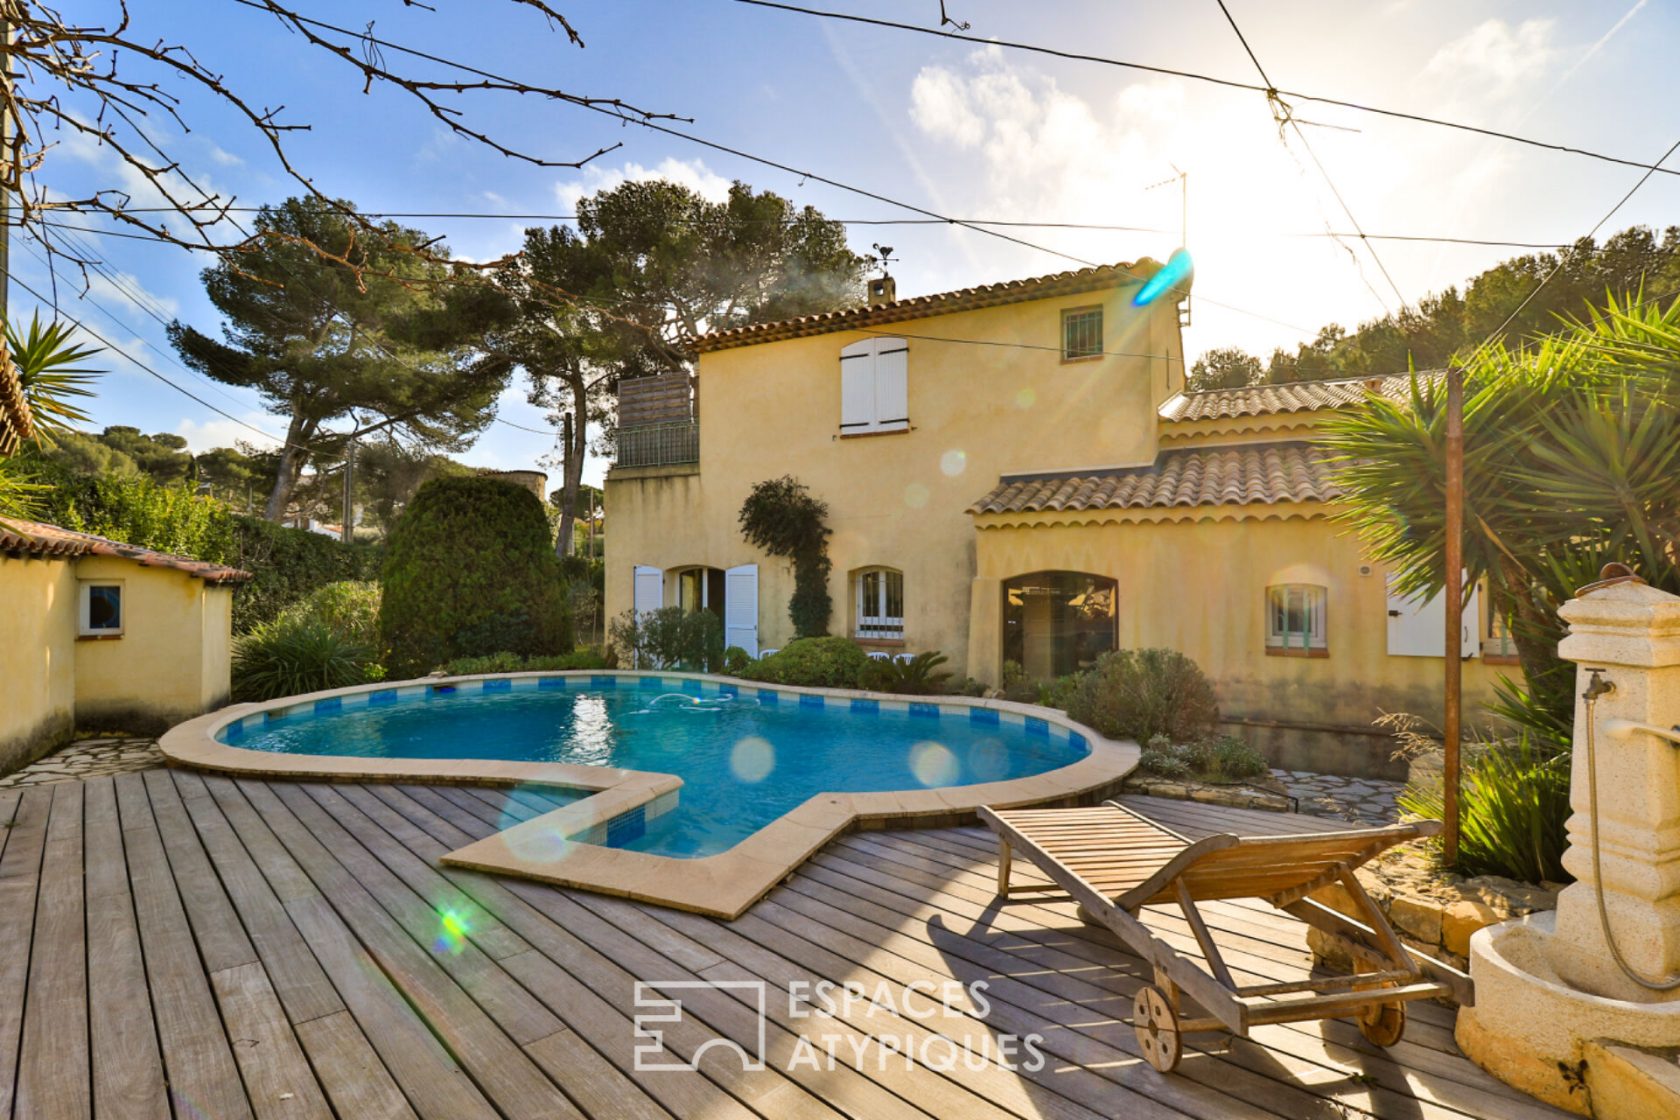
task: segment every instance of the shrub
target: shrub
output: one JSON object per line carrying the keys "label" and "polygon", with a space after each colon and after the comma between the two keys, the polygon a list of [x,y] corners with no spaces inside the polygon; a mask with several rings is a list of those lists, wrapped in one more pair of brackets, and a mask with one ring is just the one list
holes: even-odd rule
{"label": "shrub", "polygon": [[1191,774],[1191,768],[1176,751],[1170,748],[1170,743],[1168,750],[1162,750],[1151,747],[1140,752],[1139,767],[1146,773],[1165,778],[1175,779],[1188,778]]}
{"label": "shrub", "polygon": [[336,581],[369,579],[378,573],[378,548],[366,543],[349,545],[316,533],[277,525],[258,518],[235,514],[218,500],[197,495],[184,485],[163,485],[144,475],[77,475],[54,463],[31,463],[32,477],[46,485],[37,515],[46,521],[122,542],[248,570],[254,577],[236,590],[233,605],[234,633],[247,633],[319,587]]}
{"label": "shrub", "polygon": [[1027,685],[1031,690],[1031,700],[1039,705],[1067,711],[1081,674],[1074,673],[1055,678],[1049,681],[1032,682]]}
{"label": "shrub", "polygon": [[900,694],[923,695],[944,692],[952,673],[937,668],[949,659],[940,651],[927,651],[905,661],[890,659],[871,659],[859,677],[861,686],[872,690]]}
{"label": "shrub", "polygon": [[1218,770],[1224,777],[1236,780],[1257,777],[1270,771],[1270,765],[1264,756],[1246,741],[1238,737],[1226,735],[1216,740],[1214,746],[1215,763]]}
{"label": "shrub", "polygon": [[232,694],[235,701],[257,701],[364,683],[384,677],[367,649],[348,640],[317,619],[279,619],[261,625],[235,643],[232,662]]}
{"label": "shrub", "polygon": [[[1539,750],[1526,733],[1513,742],[1492,743],[1478,753],[1466,752],[1460,795],[1460,828],[1457,869],[1469,875],[1493,874],[1528,882],[1568,882],[1573,878],[1562,865],[1562,856],[1569,843],[1565,825],[1569,815],[1570,754]],[[1412,785],[1401,794],[1398,805],[1408,813],[1439,820],[1444,814],[1443,790]]]}
{"label": "shrub", "polygon": [[776,653],[751,663],[741,674],[748,679],[798,686],[857,688],[871,663],[866,653],[850,639],[834,636],[797,639]]}
{"label": "shrub", "polygon": [[381,598],[379,585],[375,582],[347,580],[326,584],[285,609],[279,617],[288,621],[313,621],[321,623],[341,637],[376,654],[379,648],[378,619]]}
{"label": "shrub", "polygon": [[526,657],[506,651],[483,656],[455,659],[438,668],[448,676],[458,676],[537,671],[591,670],[607,668],[606,660],[598,649],[578,649],[570,654]]}
{"label": "shrub", "polygon": [[1091,668],[1077,677],[1067,704],[1068,715],[1110,737],[1146,742],[1156,734],[1165,734],[1175,742],[1192,742],[1211,733],[1217,718],[1217,707],[1212,685],[1193,660],[1176,651],[1161,649],[1115,651],[1102,655]]}
{"label": "shrub", "polygon": [[641,612],[627,610],[611,623],[611,643],[619,654],[621,662],[628,661],[636,668],[711,672],[719,668],[724,660],[722,621],[710,610],[686,611],[677,605]]}
{"label": "shrub", "polygon": [[392,527],[381,577],[380,633],[393,674],[412,677],[453,659],[507,651],[524,656],[567,653],[573,646],[565,583],[551,545],[543,503],[527,490],[487,477],[443,477],[423,485]]}
{"label": "shrub", "polygon": [[730,646],[724,650],[722,662],[722,671],[728,675],[739,676],[745,672],[754,659],[740,646]]}
{"label": "shrub", "polygon": [[239,588],[234,597],[234,630],[241,633],[278,617],[288,607],[328,584],[346,581],[371,581],[379,576],[380,546],[366,542],[351,544],[313,532],[278,525],[256,517],[229,514],[229,548],[223,553],[198,557],[251,571],[253,579]]}
{"label": "shrub", "polygon": [[826,636],[833,603],[826,587],[831,566],[828,554],[827,504],[811,495],[806,486],[789,476],[757,483],[743,503],[738,517],[745,540],[773,556],[792,560],[796,584],[788,606],[797,637]]}

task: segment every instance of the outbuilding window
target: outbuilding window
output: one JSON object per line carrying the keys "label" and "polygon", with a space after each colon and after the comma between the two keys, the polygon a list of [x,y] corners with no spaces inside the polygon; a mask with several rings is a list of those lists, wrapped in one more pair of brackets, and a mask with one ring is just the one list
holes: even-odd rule
{"label": "outbuilding window", "polygon": [[855,585],[856,608],[855,637],[861,640],[902,640],[904,634],[903,577],[900,571],[887,568],[873,568],[858,572]]}
{"label": "outbuilding window", "polygon": [[80,587],[80,635],[90,637],[117,637],[123,633],[124,623],[123,600],[123,585],[119,582],[83,582]]}
{"label": "outbuilding window", "polygon": [[1103,310],[1100,306],[1065,310],[1062,314],[1062,339],[1063,360],[1068,361],[1100,356],[1103,351]]}
{"label": "outbuilding window", "polygon": [[841,350],[841,435],[858,435],[907,430],[909,426],[907,394],[907,372],[908,344],[903,338],[868,338],[846,346]]}
{"label": "outbuilding window", "polygon": [[1326,622],[1327,606],[1327,589],[1321,586],[1302,584],[1291,584],[1267,588],[1267,617],[1266,640],[1268,652],[1310,656],[1327,652]]}

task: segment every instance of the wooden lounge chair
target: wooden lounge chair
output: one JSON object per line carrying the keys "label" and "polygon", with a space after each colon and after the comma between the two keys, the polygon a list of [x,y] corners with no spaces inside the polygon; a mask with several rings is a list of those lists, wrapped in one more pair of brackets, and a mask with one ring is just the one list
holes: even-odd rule
{"label": "wooden lounge chair", "polygon": [[[1153,967],[1155,983],[1144,985],[1135,997],[1133,1023],[1144,1057],[1158,1070],[1169,1073],[1179,1063],[1183,1033],[1224,1030],[1243,1038],[1256,1025],[1353,1016],[1366,1039],[1384,1048],[1398,1042],[1404,1032],[1407,1001],[1448,995],[1467,1006],[1474,1000],[1467,975],[1405,947],[1353,874],[1352,870],[1391,846],[1439,832],[1439,822],[1430,821],[1314,834],[1246,838],[1218,834],[1194,842],[1111,801],[1095,808],[979,810],[980,818],[1000,836],[999,894],[1060,890],[1079,902],[1083,920],[1106,927]],[[1296,981],[1239,986],[1196,906],[1199,901],[1258,897],[1330,936],[1356,963],[1354,976],[1315,976]],[[1204,959],[1186,957],[1147,928],[1138,916],[1142,906],[1173,903],[1182,910]],[[1339,882],[1360,910],[1361,922],[1307,897],[1310,893]],[[1011,860],[1017,850],[1055,884],[1011,884]],[[1185,1017],[1180,996],[1188,995],[1204,1014]]]}

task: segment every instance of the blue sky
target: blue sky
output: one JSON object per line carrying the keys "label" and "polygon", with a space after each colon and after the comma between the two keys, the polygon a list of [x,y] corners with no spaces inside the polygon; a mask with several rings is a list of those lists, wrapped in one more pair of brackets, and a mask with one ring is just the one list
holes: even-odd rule
{"label": "blue sky", "polygon": [[[584,36],[583,51],[508,0],[438,0],[435,13],[389,0],[297,0],[304,13],[354,27],[374,20],[379,36],[532,81],[695,118],[685,131],[962,218],[1121,224],[1166,232],[1017,231],[1028,240],[1091,261],[1165,257],[1180,241],[1177,187],[1151,188],[1181,168],[1189,173],[1189,244],[1198,264],[1190,352],[1237,344],[1263,356],[1334,320],[1351,326],[1400,303],[1369,257],[1315,234],[1349,225],[1297,140],[1283,144],[1262,96],[1165,77],[755,8],[723,0],[553,0]],[[370,210],[565,214],[580,195],[631,177],[663,175],[715,194],[736,177],[847,219],[903,217],[891,207],[553,102],[484,94],[467,103],[469,124],[555,160],[623,144],[580,170],[530,167],[451,136],[417,104],[388,89],[363,96],[355,73],[233,0],[151,0],[134,8],[138,36],[183,43],[255,106],[285,105],[284,120],[311,126],[288,140],[293,160],[324,189]],[[1680,19],[1662,0],[1586,4],[1405,1],[1381,3],[1230,1],[1256,53],[1278,86],[1458,120],[1651,161],[1680,136],[1670,55]],[[1639,176],[1637,170],[1314,104],[1297,106],[1307,130],[1314,151],[1366,231],[1563,242],[1585,233]],[[108,353],[94,421],[179,433],[200,449],[283,429],[252,394],[204,383],[175,363],[160,324],[129,297],[208,331],[219,324],[196,279],[205,261],[177,249],[98,236],[102,258],[123,275],[122,291],[100,279],[84,302],[77,275],[60,276],[60,305],[135,356],[238,418],[220,417]],[[1255,72],[1214,3],[948,1],[974,33],[1252,81]],[[901,296],[1071,268],[1064,259],[958,228],[852,226],[853,248],[892,244]],[[193,130],[169,144],[193,177],[254,206],[295,193],[258,135],[218,105],[192,94],[182,109]],[[1384,242],[1378,252],[1406,302],[1460,281],[1516,250]],[[482,259],[517,248],[523,222],[501,218],[411,221],[446,237],[456,254]],[[42,178],[65,194],[119,184],[109,155],[70,143],[55,152]],[[529,467],[550,450],[552,440],[497,423],[462,458],[488,467]],[[1606,229],[1680,222],[1680,179],[1656,176]],[[935,26],[937,0],[824,0],[818,5]],[[499,416],[523,427],[545,427],[517,384],[503,398]],[[18,277],[43,292],[44,268],[25,248],[13,252]],[[110,4],[75,0],[65,14],[92,21],[108,16]],[[35,302],[13,287],[14,316]]]}

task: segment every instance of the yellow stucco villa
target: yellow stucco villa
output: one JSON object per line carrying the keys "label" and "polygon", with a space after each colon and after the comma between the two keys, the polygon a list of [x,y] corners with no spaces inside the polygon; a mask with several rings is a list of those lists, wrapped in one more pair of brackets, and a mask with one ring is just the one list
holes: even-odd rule
{"label": "yellow stucco villa", "polygon": [[[1368,392],[1400,392],[1404,377],[1187,392],[1178,307],[1169,299],[1137,307],[1139,287],[1160,267],[1146,260],[901,300],[879,279],[865,307],[722,331],[697,339],[698,369],[623,384],[617,457],[604,486],[613,547],[606,574],[607,615],[668,605],[719,612],[728,642],[756,654],[790,640],[791,566],[758,554],[740,535],[738,509],[756,482],[792,474],[830,506],[833,631],[885,652],[943,650],[958,671],[995,685],[1008,667],[1038,680],[1069,673],[1112,647],[1171,647],[1196,659],[1217,686],[1223,720],[1283,765],[1353,773],[1393,773],[1391,739],[1372,724],[1385,711],[1439,718],[1444,649],[1443,604],[1397,600],[1356,540],[1330,518],[1338,490],[1313,438],[1325,418]],[[1517,673],[1506,642],[1476,598],[1460,645],[1471,717],[1501,673]]]}
{"label": "yellow stucco villa", "polygon": [[249,578],[246,572],[116,542],[42,523],[0,519],[0,774],[25,764],[59,745],[78,727],[151,733],[226,703],[230,688],[232,598],[235,586]]}

